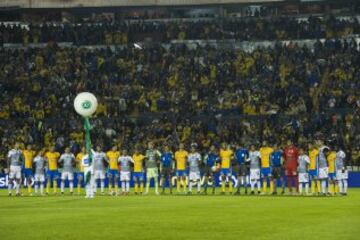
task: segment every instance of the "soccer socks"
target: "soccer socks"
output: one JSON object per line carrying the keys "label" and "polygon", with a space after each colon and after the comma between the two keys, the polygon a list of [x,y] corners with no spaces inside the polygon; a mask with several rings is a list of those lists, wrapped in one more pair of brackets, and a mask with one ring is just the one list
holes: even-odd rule
{"label": "soccer socks", "polygon": [[57,193],[57,181],[55,180],[53,180],[53,189],[54,193]]}
{"label": "soccer socks", "polygon": [[78,181],[77,186],[77,193],[80,194],[81,190],[81,183],[82,182]]}
{"label": "soccer socks", "polygon": [[155,192],[157,195],[158,193],[158,187],[159,183],[157,178],[154,178]]}
{"label": "soccer socks", "polygon": [[311,184],[311,193],[313,194],[317,193],[315,192],[316,190],[316,186],[315,181],[317,180],[312,180],[310,184]]}
{"label": "soccer socks", "polygon": [[34,184],[34,191],[36,195],[38,192],[39,184],[40,183],[36,182]]}
{"label": "soccer socks", "polygon": [[19,194],[20,192],[20,190],[21,182],[17,183],[16,184],[16,194]]}
{"label": "soccer socks", "polygon": [[49,194],[50,192],[50,180],[48,180],[46,184],[46,193]]}
{"label": "soccer socks", "polygon": [[108,186],[108,190],[110,194],[112,191],[112,184],[109,180]]}
{"label": "soccer socks", "polygon": [[122,189],[122,193],[126,192],[126,186],[124,181],[122,181],[121,184]]}
{"label": "soccer socks", "polygon": [[61,181],[61,193],[65,192],[64,191],[64,187],[65,185],[64,181]]}
{"label": "soccer socks", "polygon": [[348,183],[346,179],[341,180],[343,181],[343,193],[347,193]]}
{"label": "soccer socks", "polygon": [[303,184],[301,182],[299,185],[299,194],[302,194]]}
{"label": "soccer socks", "polygon": [[40,194],[43,195],[44,193],[44,182],[41,182],[40,185]]}
{"label": "soccer socks", "polygon": [[32,192],[31,179],[30,181],[30,178],[27,182],[28,192],[30,195]]}
{"label": "soccer socks", "polygon": [[339,190],[337,182],[336,184],[335,182],[334,187],[335,194],[339,193]]}
{"label": "soccer socks", "polygon": [[254,181],[250,181],[251,189],[252,193],[254,190],[255,186],[255,182]]}
{"label": "soccer socks", "polygon": [[130,188],[130,183],[128,180],[125,185],[126,189],[127,194],[128,193]]}
{"label": "soccer socks", "polygon": [[144,183],[140,183],[140,193],[142,194],[143,193]]}
{"label": "soccer socks", "polygon": [[320,193],[321,191],[321,181],[319,180],[317,180],[317,192]]}
{"label": "soccer socks", "polygon": [[233,183],[231,179],[229,179],[229,192],[232,193],[233,191]]}
{"label": "soccer socks", "polygon": [[104,180],[102,180],[100,181],[101,193],[104,193],[104,186],[105,188]]}
{"label": "soccer socks", "polygon": [[177,191],[178,192],[180,192],[180,181],[182,180],[177,179],[176,183]]}
{"label": "soccer socks", "polygon": [[309,194],[309,183],[305,183],[305,194]]}
{"label": "soccer socks", "polygon": [[333,183],[329,183],[328,187],[328,191],[330,194],[334,194],[334,184]]}
{"label": "soccer socks", "polygon": [[257,186],[258,192],[260,192],[261,186],[261,182],[259,179],[257,182]]}
{"label": "soccer socks", "polygon": [[200,192],[201,190],[201,184],[199,179],[197,182],[197,192]]}
{"label": "soccer socks", "polygon": [[193,181],[189,181],[189,185],[188,188],[189,192],[192,192],[192,189]]}
{"label": "soccer socks", "polygon": [[74,189],[73,181],[69,181],[70,194],[71,193],[73,193],[73,187]]}
{"label": "soccer socks", "polygon": [[149,191],[151,178],[148,178],[146,182],[146,188],[145,193],[147,194]]}
{"label": "soccer socks", "polygon": [[263,182],[263,193],[266,193],[267,191],[267,179],[264,179]]}
{"label": "soccer socks", "polygon": [[221,183],[222,192],[224,193],[225,192],[225,188],[226,182],[225,180],[222,180]]}
{"label": "soccer socks", "polygon": [[324,194],[326,194],[326,180],[321,180],[321,192]]}
{"label": "soccer socks", "polygon": [[270,180],[270,193],[273,193],[274,191],[274,181]]}
{"label": "soccer socks", "polygon": [[138,192],[138,188],[139,188],[137,183],[135,183],[134,190],[135,194],[139,193]]}
{"label": "soccer socks", "polygon": [[8,191],[10,195],[12,193],[13,181],[14,180],[10,179],[8,185]]}

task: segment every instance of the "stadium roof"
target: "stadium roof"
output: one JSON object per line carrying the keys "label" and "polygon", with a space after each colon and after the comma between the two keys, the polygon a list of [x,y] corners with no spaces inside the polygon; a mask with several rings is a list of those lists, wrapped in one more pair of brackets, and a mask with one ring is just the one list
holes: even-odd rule
{"label": "stadium roof", "polygon": [[10,7],[27,8],[63,8],[86,7],[108,7],[112,6],[117,7],[140,6],[175,6],[198,5],[204,5],[227,4],[240,4],[244,3],[248,4],[257,3],[257,4],[262,3],[285,2],[287,0],[135,0],[137,1],[131,0],[70,0],[34,0],[30,1],[26,0],[0,0],[0,7],[4,7],[6,8]]}

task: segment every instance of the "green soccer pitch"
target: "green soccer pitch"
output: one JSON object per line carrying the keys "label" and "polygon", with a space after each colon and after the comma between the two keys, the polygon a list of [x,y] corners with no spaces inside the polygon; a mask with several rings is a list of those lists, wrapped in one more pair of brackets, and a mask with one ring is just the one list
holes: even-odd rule
{"label": "green soccer pitch", "polygon": [[312,239],[339,240],[360,239],[360,189],[350,189],[348,197],[342,197],[254,196],[199,196],[195,195],[189,196],[166,195],[162,196],[121,196],[117,197],[105,196],[99,196],[95,199],[87,200],[82,196],[15,197],[7,197],[5,189],[0,191],[0,240],[35,239],[39,240],[48,239],[64,239],[71,240],[88,239],[131,239],[217,239],[221,240],[228,239],[297,239],[308,240]]}

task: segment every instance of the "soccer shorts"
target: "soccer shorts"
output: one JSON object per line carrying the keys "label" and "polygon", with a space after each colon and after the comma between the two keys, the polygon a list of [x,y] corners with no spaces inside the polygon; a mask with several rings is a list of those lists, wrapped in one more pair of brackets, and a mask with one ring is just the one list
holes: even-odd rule
{"label": "soccer shorts", "polygon": [[74,173],[72,172],[67,171],[63,171],[61,174],[61,180],[66,180],[66,179],[70,181],[73,181],[74,177]]}
{"label": "soccer shorts", "polygon": [[161,170],[161,176],[163,177],[167,177],[167,176],[171,178],[172,175],[172,171],[171,167],[163,167]]}
{"label": "soccer shorts", "polygon": [[94,178],[97,179],[104,180],[105,178],[105,174],[103,170],[95,170],[94,173]]}
{"label": "soccer shorts", "polygon": [[255,181],[260,180],[260,169],[250,169],[250,179],[251,181]]}
{"label": "soccer shorts", "polygon": [[11,179],[21,179],[21,166],[10,166],[9,177]]}
{"label": "soccer shorts", "polygon": [[309,174],[311,178],[312,179],[316,178],[318,174],[316,169],[310,169],[309,172]]}
{"label": "soccer shorts", "polygon": [[78,172],[76,173],[78,180],[81,176],[81,179],[84,179],[84,172]]}
{"label": "soccer shorts", "polygon": [[119,177],[119,171],[116,169],[109,169],[107,174],[108,176],[108,178],[117,177]]}
{"label": "soccer shorts", "polygon": [[58,170],[48,170],[47,173],[47,177],[51,179],[57,179],[59,175],[59,174]]}
{"label": "soccer shorts", "polygon": [[248,175],[248,167],[244,164],[237,164],[236,167],[236,172],[238,176],[244,176]]}
{"label": "soccer shorts", "polygon": [[271,170],[268,166],[267,168],[261,168],[261,173],[262,177],[267,177],[271,176]]}
{"label": "soccer shorts", "polygon": [[130,171],[120,171],[120,181],[130,181]]}
{"label": "soccer shorts", "polygon": [[189,174],[189,180],[192,181],[196,181],[200,180],[201,176],[200,175],[200,171],[190,171]]}
{"label": "soccer shorts", "polygon": [[223,176],[231,176],[232,175],[231,170],[230,168],[223,168],[220,170],[220,174]]}
{"label": "soccer shorts", "polygon": [[205,166],[203,170],[204,171],[204,175],[207,176],[212,176],[214,174],[212,170],[212,166]]}
{"label": "soccer shorts", "polygon": [[309,174],[307,173],[299,173],[298,176],[298,182],[301,183],[308,183],[309,181]]}
{"label": "soccer shorts", "polygon": [[144,179],[144,173],[142,172],[133,172],[133,176],[131,177],[133,177],[133,181],[138,181],[136,180],[143,181]]}
{"label": "soccer shorts", "polygon": [[276,179],[281,177],[283,173],[282,167],[280,166],[276,166],[271,168],[272,172],[271,170],[272,174],[272,177]]}
{"label": "soccer shorts", "polygon": [[319,168],[318,177],[320,179],[327,179],[328,177],[328,168],[326,167],[322,168]]}
{"label": "soccer shorts", "polygon": [[33,176],[33,170],[30,168],[24,168],[23,171],[25,177],[28,178]]}
{"label": "soccer shorts", "polygon": [[343,171],[341,170],[337,170],[336,173],[336,180],[347,180],[348,178],[348,172],[347,170]]}
{"label": "soccer shorts", "polygon": [[151,178],[157,178],[158,176],[158,169],[156,168],[148,168],[146,172],[146,175],[148,179]]}
{"label": "soccer shorts", "polygon": [[176,173],[177,176],[180,177],[185,177],[186,175],[186,171],[184,170],[177,170]]}
{"label": "soccer shorts", "polygon": [[336,173],[334,172],[328,174],[330,180],[336,180]]}
{"label": "soccer shorts", "polygon": [[45,180],[45,175],[43,174],[38,174],[36,173],[34,177],[34,181],[37,182],[44,182]]}

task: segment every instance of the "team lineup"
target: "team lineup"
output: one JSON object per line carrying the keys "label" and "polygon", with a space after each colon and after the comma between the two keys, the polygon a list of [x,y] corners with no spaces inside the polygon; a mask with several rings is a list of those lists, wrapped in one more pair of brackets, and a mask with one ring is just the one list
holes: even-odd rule
{"label": "team lineup", "polygon": [[[105,195],[105,179],[107,178],[109,195],[130,195],[130,180],[134,183],[134,194],[139,195],[149,194],[150,182],[153,181],[155,194],[165,194],[167,187],[171,195],[176,187],[176,193],[192,194],[193,187],[196,187],[196,194],[216,194],[216,176],[220,175],[220,194],[257,194],[261,195],[278,194],[278,186],[282,187],[280,194],[285,194],[286,185],[288,194],[315,195],[347,195],[348,175],[346,164],[346,156],[343,150],[337,146],[329,147],[319,140],[305,147],[296,147],[289,139],[283,147],[277,144],[269,144],[265,141],[258,148],[253,144],[248,147],[223,143],[219,149],[214,145],[206,151],[200,153],[197,144],[192,143],[187,151],[184,144],[180,143],[177,150],[173,153],[168,145],[162,146],[160,152],[151,141],[144,152],[140,147],[135,147],[132,155],[127,149],[119,149],[115,146],[105,153],[99,144],[91,152],[93,161],[89,161],[89,157],[84,148],[75,156],[67,146],[61,154],[53,147],[46,151],[42,149],[36,152],[30,145],[21,151],[19,142],[8,153],[8,166],[7,170],[9,177],[8,191],[10,197],[15,187],[17,196],[21,196],[21,187],[25,178],[27,183],[33,182],[35,195],[43,195],[52,193],[57,194],[58,190],[57,181],[60,177],[60,193],[64,195],[66,182],[68,183],[70,194],[74,194],[74,177],[78,178],[76,189],[79,195],[84,185],[87,198],[92,198],[100,185],[100,194]],[[33,195],[32,184],[27,184],[28,195]],[[86,179],[87,174],[91,176],[91,180]],[[237,178],[233,183],[233,175]]]}

